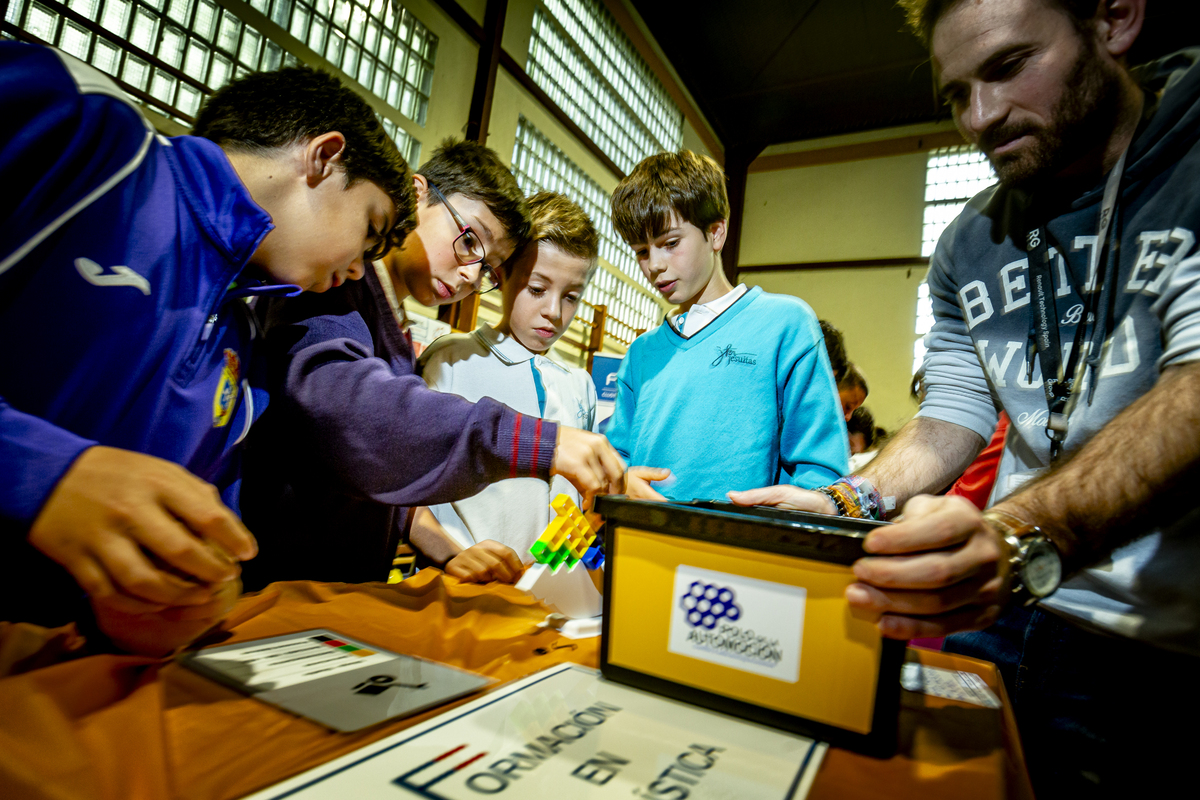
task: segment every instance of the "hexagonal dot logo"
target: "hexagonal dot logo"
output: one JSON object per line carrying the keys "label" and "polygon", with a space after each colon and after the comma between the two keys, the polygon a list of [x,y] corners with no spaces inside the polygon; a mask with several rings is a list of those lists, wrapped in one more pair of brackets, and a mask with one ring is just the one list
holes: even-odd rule
{"label": "hexagonal dot logo", "polygon": [[695,580],[680,600],[688,624],[693,627],[700,627],[712,630],[723,618],[733,622],[740,618],[743,609],[736,603],[735,592],[731,588]]}

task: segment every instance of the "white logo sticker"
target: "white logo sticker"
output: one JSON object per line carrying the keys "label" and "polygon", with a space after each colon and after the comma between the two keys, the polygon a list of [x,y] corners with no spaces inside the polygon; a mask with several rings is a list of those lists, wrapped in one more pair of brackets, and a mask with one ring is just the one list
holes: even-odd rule
{"label": "white logo sticker", "polygon": [[145,295],[151,295],[151,285],[145,277],[135,272],[127,266],[112,266],[109,272],[105,272],[105,268],[87,258],[79,258],[74,261],[77,270],[81,276],[91,284],[104,287],[123,286],[136,288]]}
{"label": "white logo sticker", "polygon": [[675,574],[668,648],[670,652],[792,683],[798,680],[806,594],[804,588],[680,565]]}

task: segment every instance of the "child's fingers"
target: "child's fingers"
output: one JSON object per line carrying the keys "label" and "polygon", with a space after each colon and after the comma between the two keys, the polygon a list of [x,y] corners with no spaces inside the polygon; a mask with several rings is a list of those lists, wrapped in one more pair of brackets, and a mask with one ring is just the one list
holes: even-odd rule
{"label": "child's fingers", "polygon": [[[211,546],[203,539],[197,536],[183,523],[161,506],[146,506],[138,515],[127,522],[125,532],[131,542],[135,542],[171,567],[202,582],[219,583],[236,578],[240,571],[236,562],[230,559],[219,545]],[[165,598],[151,597],[151,599],[172,604],[185,604],[181,601]]]}
{"label": "child's fingers", "polygon": [[515,551],[505,546],[499,545],[504,548],[499,554],[499,558],[506,572],[505,583],[515,583],[521,576],[524,570],[524,565]]}
{"label": "child's fingers", "polygon": [[190,581],[155,566],[138,545],[137,538],[113,535],[106,538],[92,548],[92,555],[101,566],[117,591],[127,596],[147,603],[168,606],[198,605],[206,603],[211,599],[212,590],[209,584]]}
{"label": "child's fingers", "polygon": [[625,463],[607,441],[601,438],[599,451],[599,459],[604,483],[607,493],[613,494],[622,492],[626,467]]}
{"label": "child's fingers", "polygon": [[636,476],[630,475],[626,489],[628,496],[633,499],[646,500],[664,502],[668,499],[652,487],[647,481]]}
{"label": "child's fingers", "polygon": [[159,612],[167,606],[151,603],[124,595],[116,590],[101,564],[93,557],[85,555],[65,566],[94,603],[100,603],[126,614],[142,614]]}
{"label": "child's fingers", "polygon": [[773,486],[741,491],[731,491],[727,493],[728,499],[735,504],[745,506],[761,505],[824,514],[836,514],[837,510],[828,496],[822,493],[788,485]]}
{"label": "child's fingers", "polygon": [[216,488],[185,473],[182,477],[186,479],[163,487],[162,496],[163,505],[189,529],[200,536],[213,542],[240,560],[249,560],[257,554],[257,542],[238,517],[223,503]]}
{"label": "child's fingers", "polygon": [[659,468],[643,466],[634,466],[628,468],[627,474],[630,476],[640,478],[647,481],[660,481],[665,480],[670,477],[671,471],[666,468]]}
{"label": "child's fingers", "polygon": [[477,545],[481,550],[481,557],[486,563],[490,574],[493,579],[504,583],[515,583],[519,577],[522,569],[521,562],[510,548],[498,543],[494,543],[496,547],[484,547]]}
{"label": "child's fingers", "polygon": [[464,582],[477,583],[487,582],[488,573],[475,554],[468,549],[457,555],[446,564],[444,572]]}

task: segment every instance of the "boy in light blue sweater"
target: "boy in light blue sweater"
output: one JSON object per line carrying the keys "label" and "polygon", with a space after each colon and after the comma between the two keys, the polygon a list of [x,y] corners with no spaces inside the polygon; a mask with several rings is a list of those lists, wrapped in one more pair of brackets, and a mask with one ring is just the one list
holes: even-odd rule
{"label": "boy in light blue sweater", "polygon": [[728,492],[782,483],[811,488],[830,484],[848,471],[847,435],[838,400],[838,393],[815,313],[800,299],[729,284],[721,265],[729,208],[723,171],[712,159],[686,151],[656,154],[642,161],[618,186],[612,198],[614,227],[632,248],[645,278],[679,310],[664,323],[633,342],[619,371],[616,407],[605,434],[627,463],[671,469],[671,477],[651,483],[630,472],[628,494],[644,499],[724,500]]}

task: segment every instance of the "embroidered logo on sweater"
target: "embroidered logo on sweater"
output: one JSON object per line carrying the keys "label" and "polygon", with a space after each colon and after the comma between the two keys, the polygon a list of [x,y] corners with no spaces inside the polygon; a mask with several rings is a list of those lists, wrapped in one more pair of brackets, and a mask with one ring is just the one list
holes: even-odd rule
{"label": "embroidered logo on sweater", "polygon": [[85,280],[94,285],[103,287],[124,286],[136,288],[145,295],[151,295],[151,285],[145,277],[135,272],[127,266],[113,266],[108,273],[103,267],[88,258],[77,258],[74,263],[78,272]]}
{"label": "embroidered logo on sweater", "polygon": [[226,427],[232,418],[238,397],[240,374],[240,360],[238,355],[234,350],[227,348],[224,351],[224,364],[213,401],[213,428]]}
{"label": "embroidered logo on sweater", "polygon": [[710,366],[713,367],[718,367],[724,364],[734,364],[757,365],[756,354],[738,353],[732,345],[727,345],[722,349],[718,349],[718,354]]}

